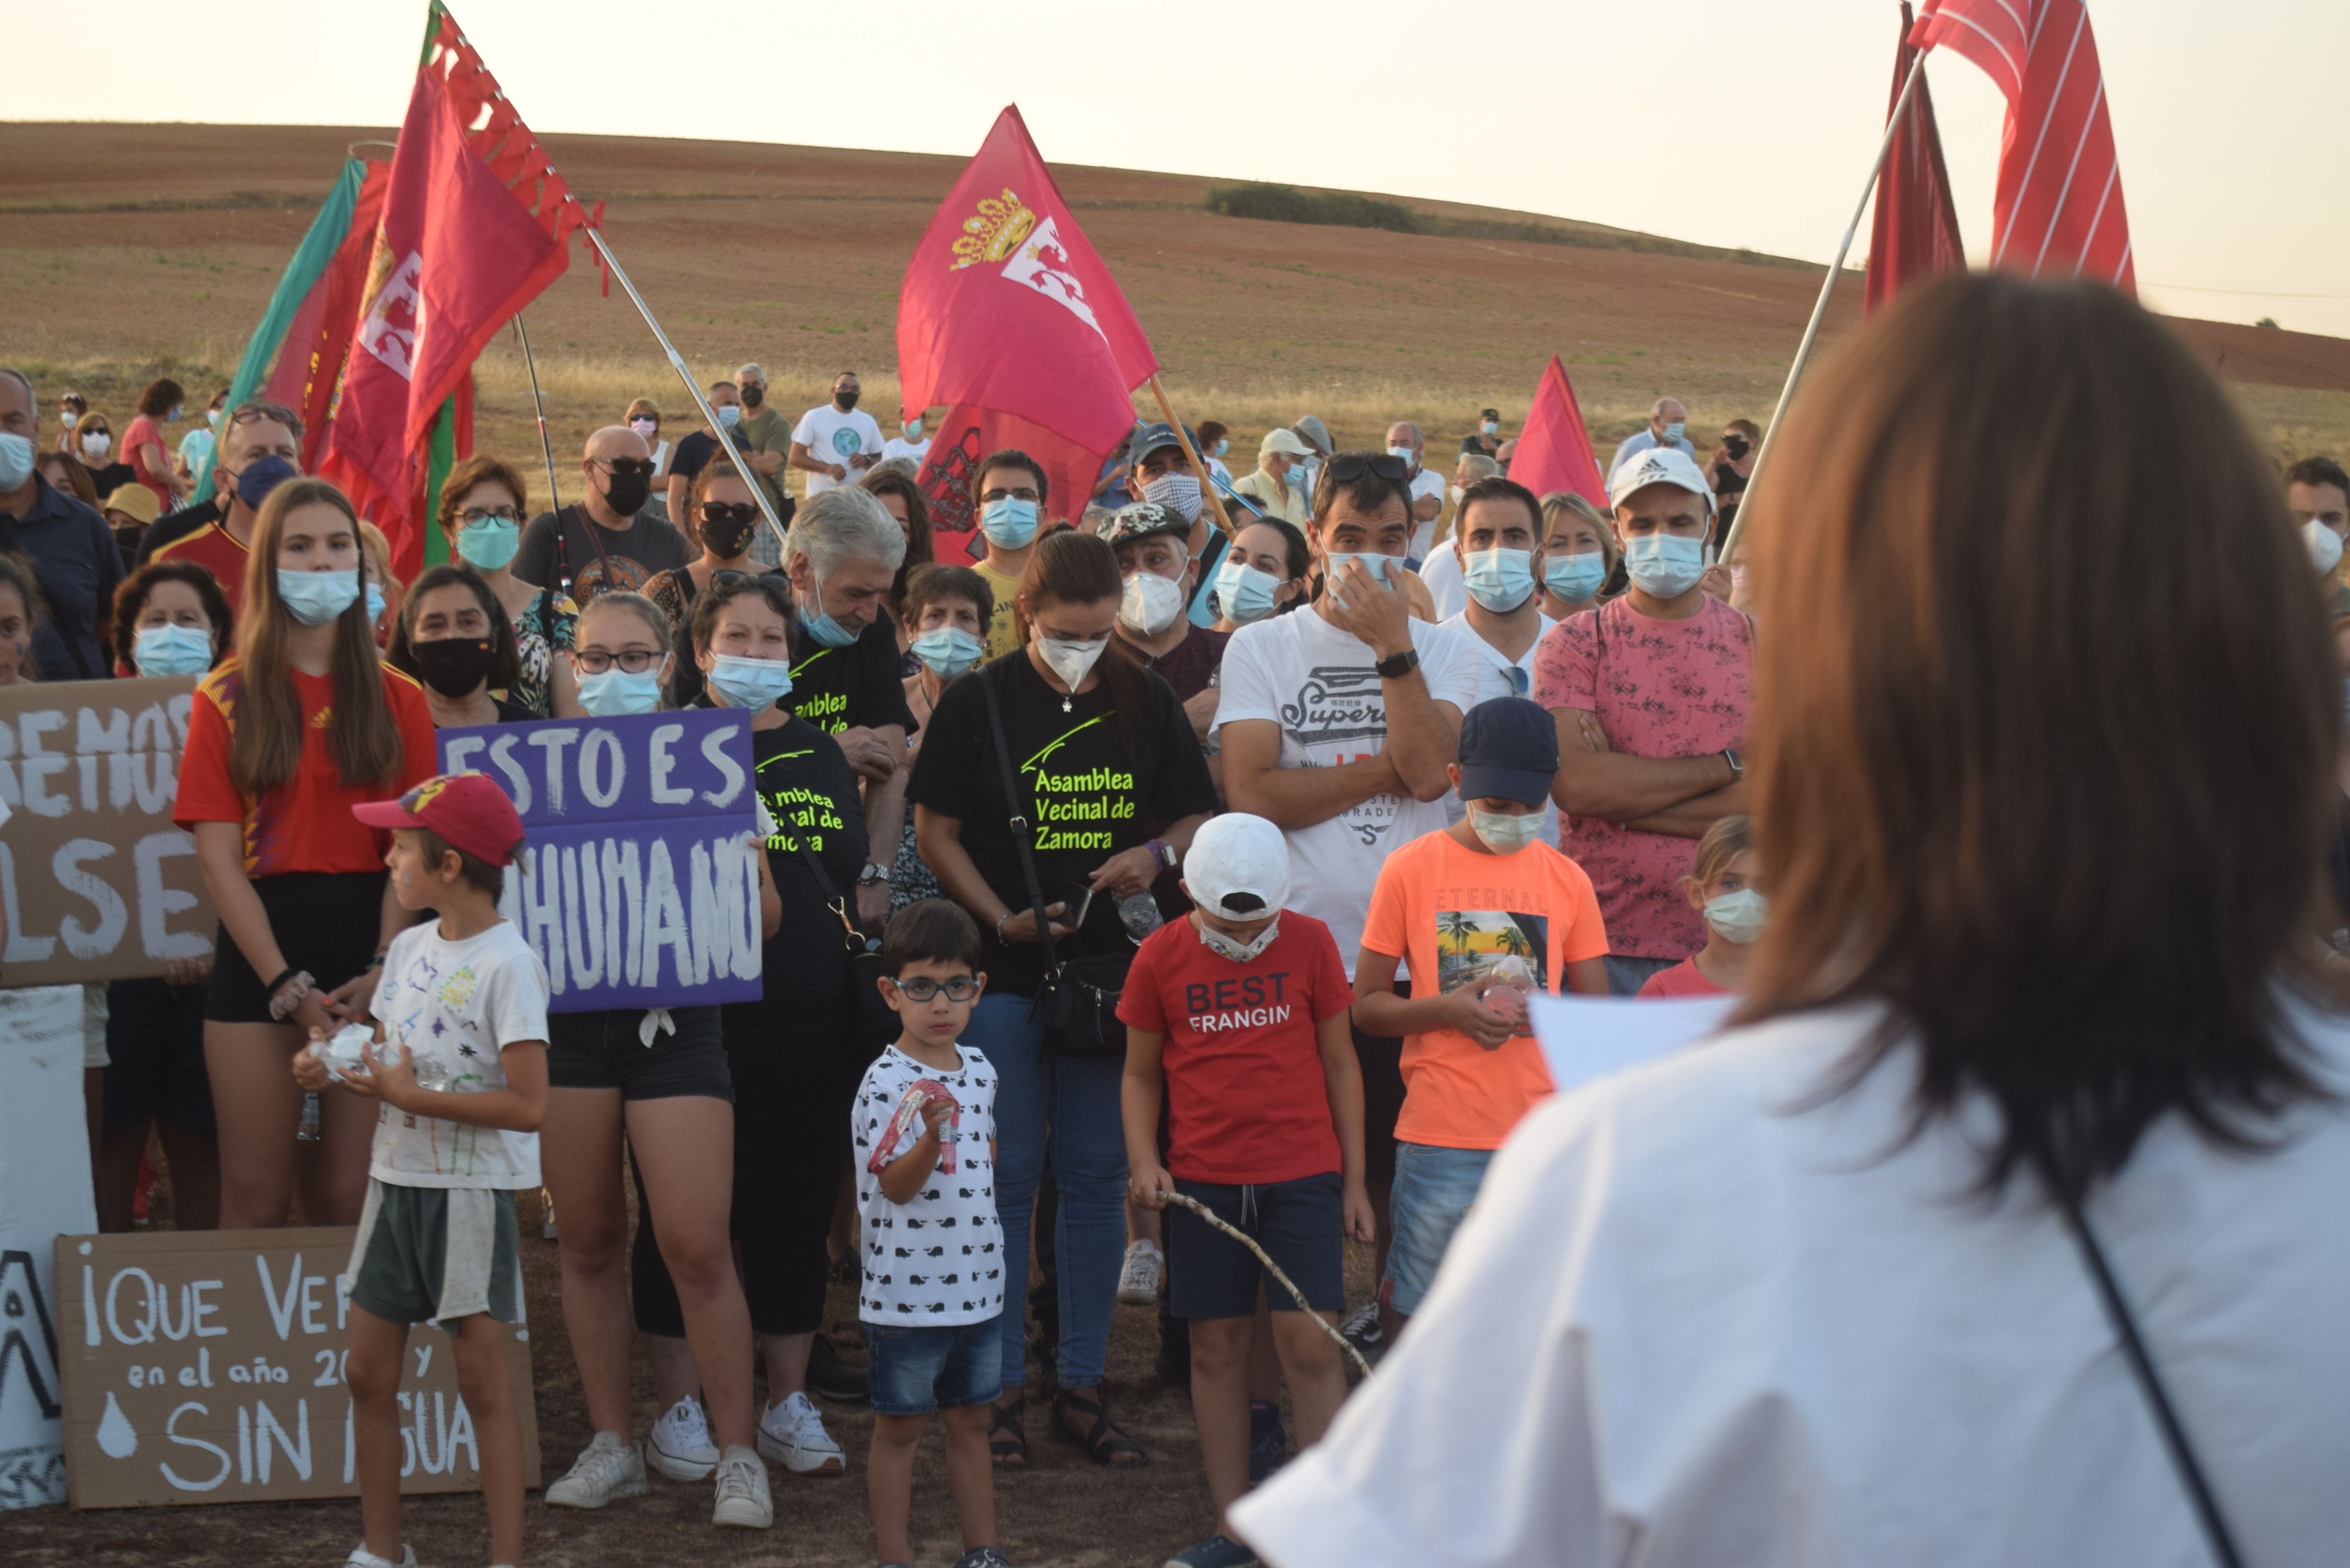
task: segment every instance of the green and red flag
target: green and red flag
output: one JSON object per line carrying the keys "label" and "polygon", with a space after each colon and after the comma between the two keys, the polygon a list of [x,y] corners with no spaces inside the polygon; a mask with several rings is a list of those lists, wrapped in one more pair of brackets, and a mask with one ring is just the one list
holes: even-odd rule
{"label": "green and red flag", "polygon": [[318,472],[340,484],[392,543],[395,572],[410,576],[422,561],[430,512],[435,426],[453,421],[452,452],[468,445],[470,370],[485,342],[567,268],[570,236],[595,221],[567,186],[445,7],[434,0],[417,81],[389,174],[383,211],[374,236],[347,362]]}

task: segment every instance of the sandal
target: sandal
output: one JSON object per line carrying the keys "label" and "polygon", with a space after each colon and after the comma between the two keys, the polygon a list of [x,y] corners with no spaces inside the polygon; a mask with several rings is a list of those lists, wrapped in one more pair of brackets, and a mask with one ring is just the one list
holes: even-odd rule
{"label": "sandal", "polygon": [[[1090,1398],[1082,1391],[1064,1388],[1056,1397],[1052,1407],[1056,1425],[1082,1446],[1096,1463],[1115,1468],[1134,1468],[1149,1462],[1146,1449],[1111,1423],[1097,1388]],[[1072,1419],[1072,1412],[1087,1424],[1080,1431],[1078,1421]]]}
{"label": "sandal", "polygon": [[999,1468],[1024,1468],[1028,1460],[1024,1428],[1024,1396],[1015,1398],[1007,1405],[1000,1404],[992,1407],[988,1434],[988,1446],[993,1464]]}

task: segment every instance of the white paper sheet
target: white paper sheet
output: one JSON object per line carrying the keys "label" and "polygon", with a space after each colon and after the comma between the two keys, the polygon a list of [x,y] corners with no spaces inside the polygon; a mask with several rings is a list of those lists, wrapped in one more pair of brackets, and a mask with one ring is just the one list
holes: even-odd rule
{"label": "white paper sheet", "polygon": [[1564,1094],[1613,1074],[1659,1058],[1717,1032],[1738,999],[1734,996],[1641,1001],[1628,998],[1536,994],[1528,997],[1534,1033],[1556,1090]]}

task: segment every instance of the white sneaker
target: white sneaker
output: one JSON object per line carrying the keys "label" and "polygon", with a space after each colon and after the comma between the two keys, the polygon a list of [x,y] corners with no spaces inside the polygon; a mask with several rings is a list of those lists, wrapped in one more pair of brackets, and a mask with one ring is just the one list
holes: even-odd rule
{"label": "white sneaker", "polygon": [[588,1448],[582,1450],[567,1473],[545,1490],[545,1501],[550,1505],[598,1510],[615,1499],[643,1495],[648,1489],[642,1456],[638,1447],[610,1431],[598,1431]]}
{"label": "white sneaker", "polygon": [[758,1451],[795,1474],[812,1476],[839,1475],[845,1469],[843,1451],[825,1430],[819,1413],[804,1392],[794,1392],[783,1403],[763,1410],[757,1435]]}
{"label": "white sneaker", "polygon": [[403,1542],[400,1558],[396,1562],[383,1558],[368,1551],[363,1542],[355,1548],[346,1561],[344,1568],[417,1568],[417,1561],[412,1544]]}
{"label": "white sneaker", "polygon": [[689,1396],[677,1403],[655,1423],[647,1444],[646,1458],[652,1467],[670,1480],[695,1482],[709,1476],[719,1462],[720,1452],[712,1440],[703,1408],[695,1397]]}
{"label": "white sneaker", "polygon": [[1163,1268],[1163,1254],[1156,1242],[1146,1238],[1137,1240],[1127,1247],[1116,1299],[1121,1303],[1145,1305],[1156,1303]]}
{"label": "white sneaker", "polygon": [[715,1499],[712,1525],[760,1529],[772,1528],[773,1511],[768,1478],[756,1452],[736,1445],[726,1449],[716,1467]]}

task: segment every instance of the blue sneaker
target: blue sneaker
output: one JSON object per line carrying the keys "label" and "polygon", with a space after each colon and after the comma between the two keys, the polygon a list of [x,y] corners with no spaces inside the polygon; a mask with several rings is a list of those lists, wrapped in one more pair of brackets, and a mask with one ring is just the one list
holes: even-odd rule
{"label": "blue sneaker", "polygon": [[1261,1484],[1284,1465],[1289,1457],[1288,1439],[1277,1404],[1252,1401],[1249,1470],[1252,1486]]}
{"label": "blue sneaker", "polygon": [[1261,1560],[1252,1549],[1222,1533],[1212,1533],[1191,1549],[1167,1561],[1163,1568],[1261,1568]]}

